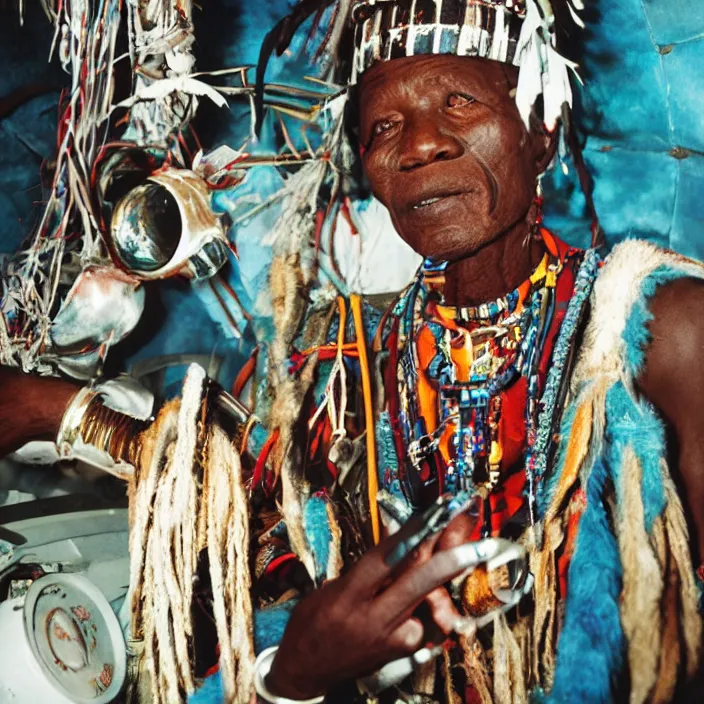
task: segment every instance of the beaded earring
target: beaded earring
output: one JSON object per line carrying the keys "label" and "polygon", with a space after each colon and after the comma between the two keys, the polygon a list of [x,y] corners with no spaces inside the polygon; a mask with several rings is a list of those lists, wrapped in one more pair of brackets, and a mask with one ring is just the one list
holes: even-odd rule
{"label": "beaded earring", "polygon": [[542,183],[543,174],[541,174],[537,177],[536,184],[536,194],[533,202],[536,208],[536,212],[533,227],[535,229],[539,232],[543,224],[543,211],[544,197]]}

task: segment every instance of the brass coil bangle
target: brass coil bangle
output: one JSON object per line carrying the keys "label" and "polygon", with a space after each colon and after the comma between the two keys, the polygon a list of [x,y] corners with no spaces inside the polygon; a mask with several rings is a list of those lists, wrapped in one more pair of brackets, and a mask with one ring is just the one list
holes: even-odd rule
{"label": "brass coil bangle", "polygon": [[116,461],[122,460],[134,466],[139,457],[140,445],[139,439],[142,431],[148,426],[147,422],[138,420],[111,409],[105,406],[100,396],[96,395],[90,402],[87,407],[79,427],[79,433],[82,441],[107,453]]}

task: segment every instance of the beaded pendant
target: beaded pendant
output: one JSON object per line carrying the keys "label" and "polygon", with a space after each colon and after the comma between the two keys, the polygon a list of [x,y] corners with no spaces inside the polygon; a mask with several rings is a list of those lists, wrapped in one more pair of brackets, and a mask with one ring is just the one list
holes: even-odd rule
{"label": "beaded pendant", "polygon": [[416,286],[409,294],[404,311],[406,341],[399,361],[400,421],[407,443],[409,460],[422,483],[439,480],[442,492],[474,491],[486,498],[500,480],[504,448],[500,431],[503,393],[521,374],[527,378],[529,395],[526,410],[526,423],[529,443],[535,435],[539,388],[537,373],[541,344],[554,311],[554,291],[561,264],[559,258],[547,254],[529,280],[503,298],[476,307],[454,307],[443,304],[444,265],[424,264]]}

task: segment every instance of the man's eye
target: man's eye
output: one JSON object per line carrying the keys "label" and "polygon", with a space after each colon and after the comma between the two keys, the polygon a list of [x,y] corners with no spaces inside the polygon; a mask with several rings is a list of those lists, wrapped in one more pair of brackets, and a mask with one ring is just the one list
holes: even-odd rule
{"label": "man's eye", "polygon": [[372,136],[378,136],[390,130],[394,125],[394,121],[389,119],[377,121],[373,126],[372,131]]}
{"label": "man's eye", "polygon": [[452,93],[448,96],[447,103],[448,108],[458,108],[465,107],[472,104],[472,103],[477,102],[475,98],[467,94],[461,93]]}

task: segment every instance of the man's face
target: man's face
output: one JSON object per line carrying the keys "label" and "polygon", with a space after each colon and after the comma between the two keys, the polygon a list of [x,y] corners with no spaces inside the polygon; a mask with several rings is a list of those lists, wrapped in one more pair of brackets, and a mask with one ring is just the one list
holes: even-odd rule
{"label": "man's face", "polygon": [[535,195],[535,180],[543,166],[550,140],[544,135],[529,135],[520,117],[513,96],[515,70],[496,62],[464,57],[423,55],[379,63],[364,74],[359,85],[360,141],[363,146],[363,164],[375,196],[388,208],[399,235],[422,256],[450,262],[470,255],[493,241],[526,216]]}

